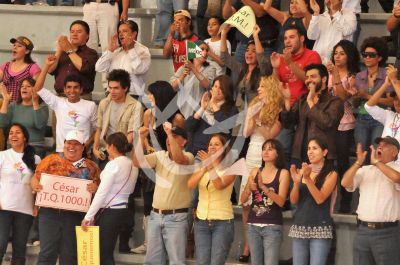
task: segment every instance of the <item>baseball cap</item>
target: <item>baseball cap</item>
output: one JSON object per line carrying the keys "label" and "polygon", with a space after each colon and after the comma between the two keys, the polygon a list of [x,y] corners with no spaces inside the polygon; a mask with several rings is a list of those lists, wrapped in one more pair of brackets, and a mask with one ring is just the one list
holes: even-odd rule
{"label": "baseball cap", "polygon": [[33,50],[34,46],[31,40],[24,36],[20,36],[16,38],[11,38],[10,41],[10,43],[15,44],[13,43],[17,42],[23,45],[29,50]]}
{"label": "baseball cap", "polygon": [[178,15],[182,15],[190,19],[191,21],[191,16],[189,12],[189,11],[182,9],[183,10],[179,10],[175,11],[174,16],[174,17]]}
{"label": "baseball cap", "polygon": [[77,130],[71,130],[73,131],[69,131],[66,136],[65,141],[74,140],[78,141],[79,143],[83,144],[85,143],[83,133],[81,131]]}
{"label": "baseball cap", "polygon": [[173,134],[181,136],[186,139],[188,138],[186,130],[182,128],[178,127],[173,127],[171,130],[171,131]]}
{"label": "baseball cap", "polygon": [[385,136],[387,137],[379,137],[375,139],[375,143],[379,144],[380,142],[384,142],[391,145],[395,146],[399,151],[400,149],[400,145],[398,141],[394,138],[390,136]]}

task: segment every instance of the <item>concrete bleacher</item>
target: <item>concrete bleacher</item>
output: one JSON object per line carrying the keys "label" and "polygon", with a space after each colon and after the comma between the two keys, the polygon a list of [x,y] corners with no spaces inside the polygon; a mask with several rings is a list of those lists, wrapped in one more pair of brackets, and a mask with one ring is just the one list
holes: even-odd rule
{"label": "concrete bleacher", "polygon": [[[0,5],[0,37],[0,63],[10,60],[10,46],[9,39],[20,35],[28,36],[36,45],[32,57],[42,66],[46,55],[54,52],[56,45],[55,41],[60,34],[68,35],[70,22],[82,18],[82,7],[65,7]],[[337,232],[337,242],[336,264],[345,265],[352,265],[352,245],[356,225],[354,216],[344,215],[334,215]],[[129,10],[129,17],[135,20],[139,25],[140,31],[138,41],[147,46],[151,46],[156,11],[155,0],[143,0],[139,1],[133,1]],[[370,1],[371,11],[378,13],[361,14],[362,29],[359,44],[367,36],[381,36],[388,35],[384,24],[389,14],[382,13],[377,1]],[[171,61],[162,58],[162,50],[156,49],[151,49],[152,59],[152,65],[146,77],[146,83],[148,84],[156,80],[168,80],[173,73]],[[240,208],[235,208],[235,241],[232,246],[228,264],[237,264],[235,260],[240,242],[243,241],[240,216],[241,212]],[[287,236],[291,221],[291,213],[286,211],[284,231],[285,238],[281,248],[281,259],[286,260],[291,258],[291,241]],[[144,255],[130,255],[116,254],[117,264],[143,264]],[[140,202],[136,217],[135,239],[132,245],[137,245],[142,241],[143,233],[140,229],[141,225]],[[104,93],[98,74],[96,81],[94,97],[99,99]],[[37,258],[38,247],[29,248],[28,256],[29,260],[28,265],[33,264]],[[49,77],[46,82],[46,88],[53,88],[53,78]],[[188,264],[195,264],[194,260],[188,260]],[[192,14],[195,15],[195,9],[191,9]],[[193,1],[191,1],[191,7],[195,7]]]}

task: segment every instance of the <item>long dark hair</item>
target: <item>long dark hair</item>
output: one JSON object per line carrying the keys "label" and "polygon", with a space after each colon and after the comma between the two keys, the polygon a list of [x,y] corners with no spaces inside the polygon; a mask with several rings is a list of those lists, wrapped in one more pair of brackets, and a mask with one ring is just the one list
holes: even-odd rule
{"label": "long dark hair", "polygon": [[353,75],[357,74],[360,70],[359,66],[360,64],[360,55],[357,48],[354,44],[354,43],[348,40],[340,40],[333,48],[331,58],[332,63],[334,63],[334,55],[337,48],[340,47],[343,49],[347,57],[347,68],[349,72],[349,74]]}
{"label": "long dark hair", "polygon": [[[275,139],[269,139],[265,141],[262,146],[262,151],[266,145],[269,144],[272,148],[276,150],[277,154],[277,157],[275,161],[275,167],[277,167],[279,169],[284,169],[286,164],[286,162],[284,148],[280,141],[279,141]],[[266,161],[262,160],[262,167],[266,166],[265,165],[265,162]]]}
{"label": "long dark hair", "polygon": [[[250,87],[252,91],[257,91],[257,89],[259,85],[259,81],[261,76],[260,72],[260,68],[258,64],[257,64],[256,68],[252,71],[250,78]],[[244,63],[242,69],[239,74],[236,86],[237,87],[238,85],[243,79],[246,75],[248,71],[249,67],[248,64]],[[252,40],[250,41],[249,41],[246,47],[246,51],[250,45],[255,45],[254,41]]]}
{"label": "long dark hair", "polygon": [[[29,142],[29,133],[25,126],[19,123],[12,123],[10,127],[9,126],[10,129],[15,126],[19,127],[21,130],[26,140],[26,141],[23,152],[24,152],[22,159],[23,161],[27,166],[30,170],[35,171],[36,167],[35,158],[35,150],[32,146],[28,144]],[[7,140],[9,136],[8,134],[7,138]]]}
{"label": "long dark hair", "polygon": [[226,75],[220,75],[214,79],[213,84],[214,85],[216,81],[219,81],[219,85],[223,95],[224,95],[224,102],[221,107],[221,111],[222,111],[226,114],[230,113],[234,105],[233,92],[233,85],[230,77]]}
{"label": "long dark hair", "polygon": [[106,138],[106,143],[109,145],[113,145],[117,150],[120,154],[124,154],[130,152],[132,149],[132,144],[129,143],[126,136],[121,132],[117,132],[110,135]]}
{"label": "long dark hair", "polygon": [[[327,159],[327,156],[326,156],[323,167],[315,179],[315,185],[320,189],[323,185],[327,176],[333,171],[335,171],[334,165],[332,160]],[[309,145],[311,141],[315,141],[318,146],[323,150],[328,150],[329,153],[329,151],[327,142],[323,139],[318,137],[314,137],[314,138],[309,139],[308,144]]]}

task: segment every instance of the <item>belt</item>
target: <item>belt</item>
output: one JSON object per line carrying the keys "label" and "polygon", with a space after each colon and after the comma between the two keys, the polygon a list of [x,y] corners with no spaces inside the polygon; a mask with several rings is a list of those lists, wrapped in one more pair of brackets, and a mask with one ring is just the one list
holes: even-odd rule
{"label": "belt", "polygon": [[186,213],[188,212],[188,208],[175,209],[171,210],[162,210],[154,208],[152,208],[153,211],[159,214],[168,215],[178,213]]}
{"label": "belt", "polygon": [[115,209],[124,209],[128,207],[128,204],[126,203],[118,203],[120,204],[116,204],[108,207],[106,208]]}
{"label": "belt", "polygon": [[398,226],[399,222],[400,221],[390,222],[368,222],[362,221],[358,219],[357,220],[357,225],[360,226],[364,226],[374,230],[378,229],[382,229],[392,227]]}
{"label": "belt", "polygon": [[[114,5],[116,1],[114,0],[100,0],[99,4],[100,3],[111,3],[109,4]],[[86,1],[89,2],[98,2],[95,0],[88,0],[90,1]]]}

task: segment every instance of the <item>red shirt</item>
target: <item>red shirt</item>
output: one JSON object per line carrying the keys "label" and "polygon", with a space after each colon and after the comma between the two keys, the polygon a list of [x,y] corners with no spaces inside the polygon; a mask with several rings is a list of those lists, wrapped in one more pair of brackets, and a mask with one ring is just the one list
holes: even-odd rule
{"label": "red shirt", "polygon": [[[281,57],[281,61],[280,66],[278,70],[279,78],[283,83],[288,83],[290,89],[291,95],[290,104],[293,105],[297,100],[301,96],[307,92],[304,82],[296,76],[288,66],[287,66],[283,57]],[[303,51],[292,56],[292,62],[296,63],[303,70],[307,65],[314,64],[321,64],[322,62],[320,56],[317,52],[304,48]]]}
{"label": "red shirt", "polygon": [[190,35],[192,36],[182,39],[175,39],[175,38],[172,40],[173,48],[172,54],[174,70],[175,72],[183,65],[186,60],[186,40],[188,40],[192,42],[196,42],[198,40],[198,36],[194,34]]}

